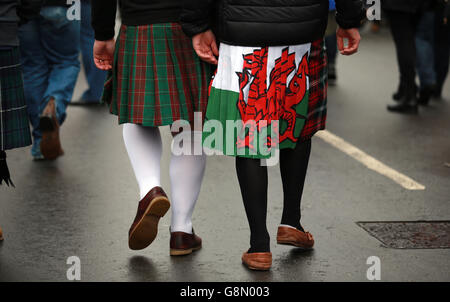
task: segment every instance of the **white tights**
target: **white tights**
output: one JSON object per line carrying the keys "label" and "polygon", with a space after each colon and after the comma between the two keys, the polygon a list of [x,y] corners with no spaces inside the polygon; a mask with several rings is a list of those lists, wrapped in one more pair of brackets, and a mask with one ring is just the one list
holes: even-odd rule
{"label": "white tights", "polygon": [[[195,205],[199,195],[202,181],[206,164],[206,156],[202,151],[200,155],[178,155],[172,154],[169,170],[171,185],[171,197],[172,209],[171,232],[181,232],[192,233],[192,216]],[[161,186],[160,170],[162,150],[162,143],[160,133],[158,127],[146,127],[134,124],[124,124],[123,131],[124,142],[140,189],[140,194],[141,200],[154,186]],[[201,143],[201,135],[194,135],[189,139],[182,141],[191,145],[192,149],[195,142]]]}

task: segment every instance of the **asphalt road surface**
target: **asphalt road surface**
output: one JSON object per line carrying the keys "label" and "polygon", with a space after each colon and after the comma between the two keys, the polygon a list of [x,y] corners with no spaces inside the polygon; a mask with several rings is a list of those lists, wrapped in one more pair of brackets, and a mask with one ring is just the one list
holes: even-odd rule
{"label": "asphalt road surface", "polygon": [[[250,272],[240,262],[241,253],[248,248],[249,232],[235,172],[234,159],[220,156],[209,158],[202,190],[194,215],[194,229],[203,239],[203,249],[187,257],[169,257],[169,213],[161,220],[159,235],[149,248],[138,252],[127,249],[127,231],[134,217],[138,200],[138,189],[122,140],[121,130],[115,117],[108,114],[106,107],[69,107],[67,120],[62,129],[62,141],[66,155],[54,162],[32,162],[29,148],[9,152],[9,163],[16,189],[0,186],[0,223],[5,233],[5,241],[0,244],[0,281],[66,281],[67,257],[76,256],[81,260],[81,281],[367,281],[368,257],[376,256],[381,259],[381,281],[450,281],[450,254],[448,249],[399,250],[387,248],[357,225],[357,221],[391,221],[450,220],[450,168],[445,164],[450,162],[450,81],[444,89],[446,101],[434,102],[415,116],[388,113],[385,108],[398,84],[398,77],[393,42],[385,29],[379,34],[365,33],[359,53],[353,57],[338,57],[338,85],[329,89],[328,131],[369,156],[384,164],[379,171],[369,169],[362,163],[318,136],[313,139],[313,150],[302,204],[303,224],[315,237],[316,245],[314,251],[306,252],[276,244],[275,239],[282,208],[282,188],[278,167],[270,168],[268,228],[272,239],[273,267],[270,272]],[[410,190],[382,173],[387,168],[406,176],[426,189]],[[170,192],[167,168],[170,156],[170,131],[164,127],[163,185]],[[84,77],[81,73],[74,99],[80,95],[86,86]]]}

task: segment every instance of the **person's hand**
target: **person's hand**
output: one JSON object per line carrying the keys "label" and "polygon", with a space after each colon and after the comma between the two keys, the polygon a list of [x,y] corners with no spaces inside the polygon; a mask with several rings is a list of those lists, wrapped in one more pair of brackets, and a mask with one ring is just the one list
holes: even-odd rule
{"label": "person's hand", "polygon": [[[339,50],[342,55],[351,55],[357,52],[358,50],[361,38],[359,32],[360,31],[356,28],[346,29],[338,28],[337,33],[337,45]],[[345,38],[348,42],[346,47],[344,41]]]}
{"label": "person's hand", "polygon": [[219,51],[217,46],[216,39],[212,31],[208,29],[208,31],[198,34],[192,38],[193,43],[193,47],[197,54],[202,60],[207,62],[211,64],[217,65],[218,63],[217,57],[219,56]]}
{"label": "person's hand", "polygon": [[110,39],[112,40],[104,41],[100,41],[96,40],[94,44],[93,54],[96,67],[102,70],[108,70],[112,69],[113,59],[115,46],[115,42],[114,39]]}

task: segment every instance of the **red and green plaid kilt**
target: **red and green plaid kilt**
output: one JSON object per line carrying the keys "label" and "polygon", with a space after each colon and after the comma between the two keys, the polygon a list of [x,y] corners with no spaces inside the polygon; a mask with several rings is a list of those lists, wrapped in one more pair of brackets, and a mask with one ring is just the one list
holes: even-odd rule
{"label": "red and green plaid kilt", "polygon": [[18,47],[7,49],[0,49],[0,150],[6,150],[23,147],[27,146],[31,144],[31,137],[26,104],[24,93],[22,73],[20,62],[20,52]]}
{"label": "red and green plaid kilt", "polygon": [[309,74],[310,84],[308,106],[308,113],[306,121],[300,136],[300,141],[305,141],[309,139],[317,132],[325,129],[327,113],[327,77],[328,79],[327,61],[325,48],[325,44],[323,40],[319,40],[312,43],[309,65],[310,76]]}
{"label": "red and green plaid kilt", "polygon": [[194,112],[200,112],[205,113],[208,97],[208,87],[212,72],[210,65],[199,60],[193,49],[191,39],[186,36],[178,23],[165,23],[141,26],[128,26],[122,25],[116,45],[113,67],[110,77],[106,82],[103,100],[109,104],[111,113],[118,115],[119,123],[133,123],[148,126],[158,126],[169,125],[178,120],[186,120],[192,122],[194,118]]}

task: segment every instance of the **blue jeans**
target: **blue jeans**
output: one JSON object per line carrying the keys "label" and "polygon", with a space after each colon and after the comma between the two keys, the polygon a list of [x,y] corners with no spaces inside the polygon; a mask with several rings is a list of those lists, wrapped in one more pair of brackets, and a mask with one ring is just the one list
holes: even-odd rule
{"label": "blue jeans", "polygon": [[34,142],[32,152],[33,156],[40,154],[39,143],[42,136],[39,126],[39,117],[52,96],[55,100],[58,121],[61,125],[66,117],[66,107],[71,100],[80,68],[78,57],[80,49],[80,22],[68,20],[66,14],[68,8],[54,6],[42,7],[39,17],[20,27],[19,34],[25,93],[30,120],[32,125]]}
{"label": "blue jeans", "polygon": [[435,65],[434,43],[435,39],[435,11],[428,11],[423,13],[419,20],[417,25],[415,43],[416,43],[417,59],[417,63],[416,63],[418,75],[419,75],[420,83],[421,88],[428,86],[436,85],[436,72],[434,67]]}
{"label": "blue jeans", "polygon": [[95,39],[94,35],[94,31],[91,25],[91,0],[81,0],[81,48],[83,64],[89,88],[82,94],[82,100],[89,101],[98,102],[100,99],[103,91],[103,87],[107,72],[96,68],[93,58],[93,47]]}

